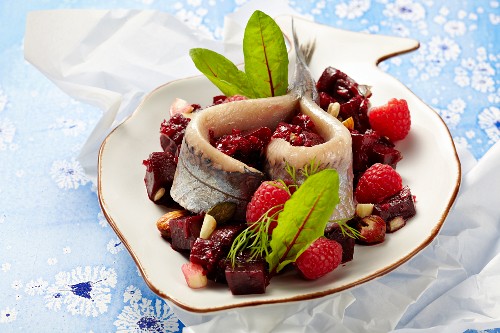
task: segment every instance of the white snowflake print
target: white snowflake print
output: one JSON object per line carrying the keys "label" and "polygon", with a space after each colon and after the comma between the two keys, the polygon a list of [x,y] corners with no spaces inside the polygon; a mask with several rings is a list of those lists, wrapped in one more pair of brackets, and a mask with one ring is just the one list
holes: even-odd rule
{"label": "white snowflake print", "polygon": [[0,151],[5,150],[13,143],[13,139],[16,131],[16,127],[14,125],[10,120],[6,119],[2,120],[0,120]]}
{"label": "white snowflake print", "polygon": [[27,294],[31,296],[44,294],[47,288],[48,284],[49,283],[41,278],[36,279],[38,280],[32,280],[25,284],[25,288],[24,290]]}
{"label": "white snowflake print", "polygon": [[10,270],[11,268],[11,264],[9,263],[2,263],[1,268],[3,272],[6,272]]}
{"label": "white snowflake print", "polygon": [[123,295],[123,299],[125,303],[129,302],[131,303],[140,301],[142,298],[142,294],[141,290],[132,285],[125,289],[125,291]]}
{"label": "white snowflake print", "polygon": [[23,286],[23,284],[21,280],[15,280],[11,283],[11,287],[15,290],[20,290]]}
{"label": "white snowflake print", "polygon": [[69,119],[63,118],[57,118],[56,121],[55,125],[52,125],[51,128],[56,129],[61,129],[65,136],[77,136],[86,130],[86,123],[80,120]]}
{"label": "white snowflake print", "polygon": [[384,14],[389,17],[396,17],[406,21],[414,22],[419,20],[423,20],[425,17],[425,8],[421,4],[413,2],[412,0],[397,0],[393,3],[388,3],[384,11]]}
{"label": "white snowflake print", "polygon": [[17,317],[17,311],[13,308],[8,307],[6,308],[1,310],[0,313],[0,323],[7,323],[15,321]]}
{"label": "white snowflake print", "polygon": [[444,31],[453,37],[460,36],[464,35],[466,31],[466,26],[464,22],[460,21],[449,21],[444,24]]}
{"label": "white snowflake print", "polygon": [[453,40],[448,38],[442,38],[438,36],[434,36],[429,43],[429,52],[432,58],[442,59],[446,61],[456,60],[460,54],[460,48],[457,43]]}
{"label": "white snowflake print", "polygon": [[123,250],[124,248],[123,244],[122,243],[119,239],[116,238],[111,240],[107,243],[107,249],[110,253],[115,254],[116,254]]}
{"label": "white snowflake print", "polygon": [[455,128],[459,123],[461,119],[461,116],[464,112],[466,104],[462,99],[458,98],[453,100],[447,107],[447,109],[443,110],[438,110],[438,112],[445,122],[449,128]]}
{"label": "white snowflake print", "polygon": [[87,266],[83,268],[79,267],[68,272],[60,272],[55,277],[55,284],[48,287],[45,297],[47,308],[58,311],[65,305],[65,309],[73,315],[80,315],[96,317],[108,311],[108,305],[111,301],[111,288],[115,287],[117,280],[116,272],[111,268],[107,268],[99,266],[93,267]]}
{"label": "white snowflake print", "polygon": [[489,138],[492,144],[500,140],[500,108],[493,106],[485,109],[478,115],[478,121],[479,125],[485,132]]}
{"label": "white snowflake print", "polygon": [[175,332],[179,331],[179,326],[178,319],[173,312],[164,301],[158,299],[153,303],[150,299],[142,298],[140,300],[130,299],[130,303],[124,307],[122,311],[118,316],[114,323],[117,328],[117,332],[125,333],[152,332],[162,333]]}
{"label": "white snowflake print", "polygon": [[348,2],[343,2],[335,6],[335,11],[337,17],[341,18],[354,19],[363,16],[370,7],[370,0],[352,0]]}
{"label": "white snowflake print", "polygon": [[66,254],[70,254],[72,250],[71,249],[69,246],[68,247],[64,247],[63,249],[63,253]]}
{"label": "white snowflake print", "polygon": [[52,178],[57,184],[59,188],[64,189],[77,189],[81,185],[85,185],[89,180],[79,162],[74,159],[70,160],[72,161],[62,160],[53,162],[50,172]]}
{"label": "white snowflake print", "polygon": [[488,56],[485,49],[481,47],[476,50],[476,58],[467,58],[462,60],[459,67],[455,67],[455,83],[461,87],[470,86],[474,89],[483,93],[495,91],[495,70],[487,60],[496,61],[497,57],[492,55]]}

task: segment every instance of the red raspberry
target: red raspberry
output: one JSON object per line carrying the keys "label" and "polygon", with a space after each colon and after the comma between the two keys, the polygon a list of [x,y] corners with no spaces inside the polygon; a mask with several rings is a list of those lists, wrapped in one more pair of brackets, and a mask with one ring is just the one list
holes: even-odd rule
{"label": "red raspberry", "polygon": [[309,280],[313,280],[323,276],[332,271],[341,263],[343,250],[341,245],[336,241],[328,239],[325,237],[321,237],[316,240],[296,259],[295,264],[302,276]]}
{"label": "red raspberry", "polygon": [[398,192],[402,189],[402,178],[391,166],[379,163],[375,163],[365,171],[359,180],[355,192],[355,197],[358,203],[379,203],[384,199]]}
{"label": "red raspberry", "polygon": [[[285,202],[290,198],[290,194],[287,188],[281,182],[275,181],[264,181],[255,192],[251,200],[247,206],[246,217],[247,223],[250,225],[257,221],[267,212],[268,216],[271,216],[283,208]],[[277,226],[277,215],[271,223],[269,229],[269,234],[272,234],[272,230]]]}
{"label": "red raspberry", "polygon": [[406,100],[402,99],[398,100],[393,98],[385,105],[371,108],[371,109],[368,115],[370,124],[373,130],[384,136],[388,137],[392,141],[400,140],[405,138],[409,132],[411,124],[411,119],[410,114]]}

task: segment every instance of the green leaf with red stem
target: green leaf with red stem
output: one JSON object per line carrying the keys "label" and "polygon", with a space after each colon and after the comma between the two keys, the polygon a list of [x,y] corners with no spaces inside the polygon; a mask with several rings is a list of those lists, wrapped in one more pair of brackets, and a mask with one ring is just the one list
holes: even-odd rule
{"label": "green leaf with red stem", "polygon": [[338,190],[339,192],[339,178],[336,170],[330,169],[325,169],[313,175],[309,176],[306,180],[291,197],[285,204],[283,209],[278,218],[278,223],[272,234],[272,238],[270,242],[270,250],[266,258],[271,274],[277,273],[288,264],[294,262],[311,243],[324,234],[324,230],[335,208],[339,201]]}
{"label": "green leaf with red stem", "polygon": [[239,94],[251,98],[257,97],[254,92],[245,73],[241,71],[228,59],[222,55],[208,49],[200,48],[194,48],[190,50],[190,55],[196,67],[215,85],[219,88],[224,95],[231,96]]}
{"label": "green leaf with red stem", "polygon": [[254,90],[259,97],[269,97],[278,96],[286,94],[288,86],[288,55],[283,35],[281,30],[275,21],[270,16],[258,10],[253,13],[248,22],[245,29],[243,43],[243,49],[245,65],[245,72]]}

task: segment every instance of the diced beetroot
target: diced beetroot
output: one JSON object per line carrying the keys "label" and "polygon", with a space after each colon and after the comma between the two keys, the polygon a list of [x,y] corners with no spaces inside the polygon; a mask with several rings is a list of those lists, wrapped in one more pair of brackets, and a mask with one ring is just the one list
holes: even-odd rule
{"label": "diced beetroot", "polygon": [[319,92],[325,92],[337,100],[340,104],[347,102],[356,96],[360,95],[358,88],[358,84],[351,78],[346,74],[339,70],[332,67],[329,67],[324,70],[317,83],[317,88]]}
{"label": "diced beetroot", "polygon": [[[205,239],[197,238],[192,246],[190,254],[190,261],[199,264],[206,270],[208,278],[212,280],[221,280],[225,281],[225,263],[223,267],[219,267],[219,261],[224,259],[227,255],[232,244],[236,236],[246,227],[243,223],[239,225],[225,225],[219,227],[213,231],[209,239]],[[222,274],[223,279],[220,278]]]}
{"label": "diced beetroot", "polygon": [[357,96],[345,103],[340,104],[339,117],[340,119],[345,120],[352,116],[354,123],[354,129],[364,133],[370,126],[369,119],[367,113],[369,104],[368,99],[362,96]]}
{"label": "diced beetroot", "polygon": [[359,173],[363,172],[371,165],[369,160],[371,156],[373,148],[375,144],[379,138],[379,135],[372,131],[368,131],[363,134],[356,131],[352,131],[351,134],[352,141],[353,161],[353,173]]}
{"label": "diced beetroot", "polygon": [[337,102],[334,98],[327,93],[325,92],[319,92],[320,107],[324,110],[327,111],[330,104],[333,103]]}
{"label": "diced beetroot", "polygon": [[316,132],[314,123],[310,117],[304,114],[298,114],[292,119],[291,123],[280,122],[274,132],[271,138],[280,138],[285,140],[294,146],[302,146],[309,147],[320,144],[325,142],[323,138]]}
{"label": "diced beetroot", "polygon": [[237,225],[225,225],[218,227],[213,232],[209,238],[215,243],[216,243],[226,251],[228,251],[237,235],[247,226],[244,224],[239,224]]}
{"label": "diced beetroot", "polygon": [[233,129],[231,134],[227,134],[217,138],[215,138],[212,130],[209,130],[210,143],[220,151],[248,165],[258,169],[261,168],[262,158],[262,152],[270,141],[272,132],[268,127],[262,127],[248,133],[244,133],[237,129]]}
{"label": "diced beetroot", "polygon": [[370,125],[367,113],[369,105],[368,97],[361,93],[357,82],[341,71],[332,67],[328,67],[323,72],[317,83],[317,87],[320,99],[320,107],[327,111],[329,103],[337,102],[340,104],[339,119],[345,120],[352,116],[354,122],[354,128],[362,133],[369,129]]}
{"label": "diced beetroot", "polygon": [[353,259],[355,243],[355,239],[346,234],[343,233],[341,227],[336,223],[329,223],[325,231],[325,236],[329,239],[337,241],[342,247],[343,252],[342,253],[342,259],[341,264],[352,260]]}
{"label": "diced beetroot", "polygon": [[[177,113],[168,120],[163,121],[160,127],[160,143],[163,149],[170,152],[174,151],[178,152],[184,136],[186,128],[190,121],[190,119],[185,117],[181,114]],[[170,140],[166,140],[168,136]]]}
{"label": "diced beetroot", "polygon": [[241,257],[237,259],[234,268],[231,263],[226,264],[225,275],[229,287],[233,295],[260,294],[265,292],[266,287],[268,284],[268,278],[265,261],[263,259],[253,260],[249,260]]}
{"label": "diced beetroot", "polygon": [[194,242],[191,249],[190,256],[190,261],[197,264],[201,266],[205,269],[207,276],[210,276],[214,270],[219,260],[223,257],[224,253],[222,248],[216,243],[212,240],[208,239],[197,238]]}
{"label": "diced beetroot", "polygon": [[203,221],[203,215],[191,215],[177,218],[170,220],[169,224],[171,232],[171,245],[174,250],[183,252],[184,251],[190,251],[196,239],[199,237],[201,228]]}
{"label": "diced beetroot", "polygon": [[174,202],[170,195],[170,190],[173,180],[177,164],[177,160],[175,156],[168,152],[152,152],[148,159],[143,161],[143,163],[146,167],[146,173],[144,179],[149,199],[156,203],[168,205]]}
{"label": "diced beetroot", "polygon": [[380,203],[374,205],[373,214],[377,215],[381,217],[386,221],[390,221],[396,217],[401,216],[406,220],[414,216],[416,213],[415,203],[414,202],[413,197],[408,186],[404,186],[402,190],[390,197],[385,199]]}
{"label": "diced beetroot", "polygon": [[387,164],[396,169],[397,164],[402,158],[401,153],[396,149],[388,146],[378,142],[374,144],[372,151],[370,155],[370,165],[377,163]]}

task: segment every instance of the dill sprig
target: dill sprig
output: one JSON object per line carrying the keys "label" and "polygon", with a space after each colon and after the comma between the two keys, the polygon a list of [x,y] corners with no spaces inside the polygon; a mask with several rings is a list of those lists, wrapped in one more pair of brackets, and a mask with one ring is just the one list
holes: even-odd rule
{"label": "dill sprig", "polygon": [[316,158],[313,158],[310,162],[309,164],[305,165],[303,169],[301,169],[301,172],[302,174],[306,179],[311,176],[315,174],[319,171],[320,163],[316,161]]}
{"label": "dill sprig", "polygon": [[351,220],[351,218],[344,218],[346,219],[334,220],[330,221],[330,222],[338,224],[340,228],[343,235],[346,236],[356,239],[364,238],[361,234],[357,229],[350,226],[347,222]]}
{"label": "dill sprig", "polygon": [[[232,266],[234,267],[238,254],[245,250],[250,250],[250,260],[260,257],[266,257],[269,253],[269,245],[270,239],[269,232],[269,228],[272,222],[276,220],[278,215],[283,209],[283,205],[277,205],[272,207],[255,222],[242,231],[234,240],[227,256],[231,261]],[[270,214],[273,210],[280,207],[282,207],[272,214]]]}

